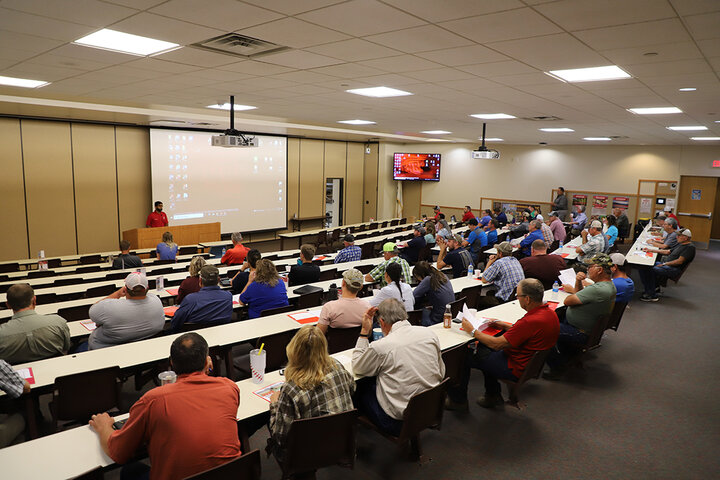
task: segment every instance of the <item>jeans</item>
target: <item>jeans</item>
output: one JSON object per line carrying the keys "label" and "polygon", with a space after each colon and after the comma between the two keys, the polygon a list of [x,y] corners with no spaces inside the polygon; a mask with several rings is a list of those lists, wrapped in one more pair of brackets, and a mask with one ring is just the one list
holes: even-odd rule
{"label": "jeans", "polygon": [[508,366],[507,358],[504,351],[494,351],[488,347],[482,344],[478,344],[476,352],[472,348],[468,348],[468,354],[462,370],[459,385],[452,387],[448,390],[448,395],[453,402],[459,403],[463,403],[467,401],[467,391],[472,368],[480,369],[483,373],[484,377],[485,393],[488,395],[501,395],[501,386],[498,379],[504,379],[516,381],[517,377],[511,371]]}
{"label": "jeans", "polygon": [[371,422],[385,432],[395,436],[399,435],[402,428],[403,422],[389,416],[382,408],[378,402],[376,392],[376,377],[367,377],[357,381],[356,391],[353,397],[353,402],[355,406],[361,414],[369,418]]}
{"label": "jeans", "polygon": [[560,330],[558,340],[555,348],[551,350],[547,359],[547,364],[553,369],[560,369],[566,366],[571,357],[586,343],[588,338],[586,334],[567,322],[564,316],[560,321]]}
{"label": "jeans", "polygon": [[648,296],[655,296],[655,292],[658,280],[662,278],[674,278],[680,275],[682,269],[672,266],[661,266],[660,262],[656,262],[655,266],[651,268],[643,268],[638,271],[641,281],[644,287],[644,293]]}

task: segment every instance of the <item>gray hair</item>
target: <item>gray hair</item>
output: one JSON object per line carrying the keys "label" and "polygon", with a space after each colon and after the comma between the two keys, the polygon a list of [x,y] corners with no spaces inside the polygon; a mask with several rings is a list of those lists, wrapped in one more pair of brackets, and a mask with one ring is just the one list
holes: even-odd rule
{"label": "gray hair", "polygon": [[665,223],[669,224],[673,229],[677,229],[678,225],[677,220],[671,217],[667,217],[669,218],[666,218]]}
{"label": "gray hair", "polygon": [[439,222],[442,227],[446,229],[450,232],[451,230],[449,226],[449,225],[446,220],[442,219]]}
{"label": "gray hair", "polygon": [[542,227],[543,223],[541,220],[537,219],[532,222],[532,223],[534,227],[538,230],[540,230]]}
{"label": "gray hair", "polygon": [[397,322],[407,320],[407,313],[403,303],[392,297],[381,302],[378,306],[379,317],[389,326],[391,326]]}
{"label": "gray hair", "polygon": [[237,243],[241,243],[243,238],[241,232],[234,232],[231,234],[231,238],[232,242]]}
{"label": "gray hair", "polygon": [[529,278],[522,280],[518,283],[518,288],[522,293],[523,295],[527,295],[530,300],[534,303],[542,303],[544,296],[544,288],[541,282],[536,279]]}

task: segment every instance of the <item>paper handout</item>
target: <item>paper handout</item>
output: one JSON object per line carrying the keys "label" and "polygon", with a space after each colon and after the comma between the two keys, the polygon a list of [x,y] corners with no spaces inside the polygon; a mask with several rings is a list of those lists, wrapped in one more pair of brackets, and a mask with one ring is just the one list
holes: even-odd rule
{"label": "paper handout", "polygon": [[568,284],[574,287],[576,279],[576,272],[571,268],[559,271],[561,272],[558,278],[561,285]]}
{"label": "paper handout", "polygon": [[[472,310],[468,308],[466,304],[464,304],[461,318],[466,319],[472,324],[473,328],[477,330],[484,331],[490,327],[490,323],[495,320],[490,318],[484,317],[478,317],[474,314]],[[485,332],[489,334],[493,334],[494,333]],[[497,329],[492,328],[493,331]],[[497,331],[493,332],[497,334]]]}
{"label": "paper handout", "polygon": [[321,309],[317,309],[315,310],[310,310],[310,311],[291,314],[288,314],[288,316],[299,323],[303,324],[307,324],[319,321],[320,312],[321,314]]}
{"label": "paper handout", "polygon": [[31,367],[29,368],[25,368],[16,370],[20,377],[27,381],[30,385],[35,384],[35,380],[32,368]]}
{"label": "paper handout", "polygon": [[261,389],[253,392],[256,395],[270,403],[270,398],[274,392],[279,391],[284,383],[283,381],[279,381]]}
{"label": "paper handout", "polygon": [[80,321],[80,324],[89,331],[92,331],[96,329],[96,323],[91,320],[84,320]]}

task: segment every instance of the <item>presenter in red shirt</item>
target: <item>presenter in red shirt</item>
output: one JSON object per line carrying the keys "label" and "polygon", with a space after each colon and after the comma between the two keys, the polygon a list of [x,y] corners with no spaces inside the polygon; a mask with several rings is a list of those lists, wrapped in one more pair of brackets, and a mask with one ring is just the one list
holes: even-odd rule
{"label": "presenter in red shirt", "polygon": [[163,202],[159,201],[154,202],[155,210],[148,215],[146,223],[146,227],[161,227],[168,226],[168,220],[167,216],[163,211]]}

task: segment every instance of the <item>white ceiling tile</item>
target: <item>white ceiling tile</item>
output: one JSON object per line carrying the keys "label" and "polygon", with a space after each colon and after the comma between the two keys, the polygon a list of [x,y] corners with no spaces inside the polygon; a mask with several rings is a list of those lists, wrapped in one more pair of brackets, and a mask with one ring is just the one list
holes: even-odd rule
{"label": "white ceiling tile", "polygon": [[3,75],[36,80],[51,81],[55,81],[85,73],[83,70],[65,67],[59,67],[48,65],[41,65],[25,62],[7,69],[3,70]]}
{"label": "white ceiling tile", "polygon": [[[417,79],[397,74],[386,74],[382,75],[377,75],[365,77],[359,77],[355,80],[371,85],[376,86],[401,87],[405,90],[411,89],[411,85],[420,83]],[[349,89],[354,87],[348,87]]]}
{"label": "white ceiling tile", "polygon": [[591,48],[598,50],[603,50],[679,42],[687,42],[692,40],[678,18],[657,21],[574,32],[573,34]]}
{"label": "white ceiling tile", "polygon": [[720,10],[720,4],[715,0],[670,0],[673,6],[681,16],[691,15],[701,13],[716,12]]}
{"label": "white ceiling tile", "polygon": [[546,71],[550,70],[599,66],[607,65],[608,61],[567,33],[563,33],[527,39],[522,39],[491,43],[487,46],[503,53],[507,56]]}
{"label": "white ceiling tile", "polygon": [[696,42],[702,52],[706,57],[713,57],[720,56],[720,42],[714,40],[703,40]]}
{"label": "white ceiling tile", "polygon": [[358,61],[385,57],[397,55],[402,52],[360,39],[353,39],[306,48],[304,49],[319,54],[348,61]]}
{"label": "white ceiling tile", "polygon": [[334,78],[325,74],[304,70],[302,71],[296,71],[274,75],[273,78],[290,81],[291,82],[300,84],[315,83],[332,80]]}
{"label": "white ceiling tile", "polygon": [[58,55],[53,53],[41,54],[27,61],[30,63],[47,65],[64,68],[67,67],[87,71],[97,70],[99,69],[106,68],[109,64],[95,61]]}
{"label": "white ceiling tile", "polygon": [[498,83],[486,79],[478,78],[472,78],[474,79],[456,80],[444,82],[444,86],[453,89],[463,91],[473,92],[484,95],[488,88],[499,87]]}
{"label": "white ceiling tile", "polygon": [[688,26],[691,33],[695,39],[699,40],[716,39],[720,38],[720,11],[702,15],[696,15],[684,17],[684,19]]}
{"label": "white ceiling tile", "polygon": [[344,64],[333,65],[325,67],[321,67],[313,70],[313,71],[327,75],[347,79],[352,79],[360,77],[367,77],[367,76],[383,74],[381,70],[376,69],[366,66],[353,63],[342,63]]}
{"label": "white ceiling tile", "polygon": [[188,77],[201,78],[207,81],[223,82],[238,81],[254,77],[253,75],[216,69],[202,69],[200,70],[185,74],[183,77]]}
{"label": "white ceiling tile", "polygon": [[374,0],[352,0],[345,3],[335,5],[299,15],[301,19],[356,36],[363,36],[386,32],[421,25],[426,22]]}
{"label": "white ceiling tile", "polygon": [[711,69],[704,59],[696,59],[692,60],[684,60],[669,62],[664,62],[648,64],[632,65],[626,65],[625,69],[634,76],[642,80],[647,77],[655,77],[675,73],[710,73]]}
{"label": "white ceiling tile", "polygon": [[442,65],[411,55],[400,55],[402,56],[389,57],[359,62],[360,63],[367,66],[390,72],[401,72],[422,70],[440,67]]}
{"label": "white ceiling tile", "polygon": [[492,77],[494,81],[503,85],[515,86],[530,85],[535,85],[552,84],[559,81],[541,72],[526,74],[496,76]]}
{"label": "white ceiling tile", "polygon": [[664,73],[666,74],[651,77],[643,78],[642,81],[649,86],[653,87],[654,86],[673,85],[679,88],[709,83],[717,82],[717,75],[713,73],[680,73],[672,74]]}
{"label": "white ceiling tile", "polygon": [[133,8],[139,10],[145,10],[161,3],[162,3],[168,0],[103,0],[104,2]]}
{"label": "white ceiling tile", "polygon": [[118,64],[132,61],[138,58],[137,56],[88,47],[74,44],[66,44],[49,52],[46,56],[59,56],[80,61],[87,61],[105,65]]}
{"label": "white ceiling tile", "polygon": [[451,68],[442,67],[442,68],[432,69],[405,73],[406,76],[418,79],[419,80],[427,82],[441,82],[453,80],[462,80],[475,78],[474,75]]}
{"label": "white ceiling tile", "polygon": [[86,26],[33,15],[3,8],[0,8],[0,30],[4,30],[36,36],[64,41],[72,41],[96,30],[92,27]]}
{"label": "white ceiling tile", "polygon": [[176,73],[185,73],[199,70],[199,67],[195,66],[185,65],[173,62],[163,60],[158,57],[148,57],[135,60],[123,65],[132,68],[142,69],[159,72]]}
{"label": "white ceiling tile", "polygon": [[440,22],[455,19],[513,9],[523,7],[522,3],[516,0],[444,0],[440,1],[436,0],[385,0],[385,3],[392,5],[406,12],[417,16],[432,22]]}
{"label": "white ceiling tile", "polygon": [[449,66],[458,66],[483,63],[488,62],[497,62],[509,59],[506,56],[481,45],[467,46],[437,50],[428,52],[418,53],[416,55],[425,59]]}
{"label": "white ceiling tile", "polygon": [[171,42],[186,45],[209,39],[225,33],[224,31],[217,29],[213,29],[206,27],[149,13],[141,13],[130,18],[110,26],[112,29],[124,32]]}
{"label": "white ceiling tile", "polygon": [[212,0],[212,8],[205,8],[199,5],[197,0],[171,0],[149,10],[153,13],[217,29],[224,30],[228,32],[275,20],[282,17],[281,14],[251,5],[241,3],[236,0]]}
{"label": "white ceiling tile", "polygon": [[499,62],[493,62],[470,65],[459,66],[458,69],[481,77],[485,77],[489,78],[494,76],[533,73],[538,71],[536,69],[520,62],[514,61],[503,61]]}
{"label": "white ceiling tile", "polygon": [[[673,9],[667,2],[654,0],[634,0],[630,2],[623,0],[563,0],[538,6],[536,10],[566,30],[571,31],[627,24],[669,18],[675,16]],[[622,15],[618,15],[618,11],[622,11]]]}
{"label": "white ceiling tile", "polygon": [[[0,30],[0,45],[3,45],[2,51],[13,50],[20,50],[22,53],[21,57],[34,56],[61,46],[63,42],[47,38],[4,30]],[[4,47],[12,45],[13,49]]]}
{"label": "white ceiling tile", "polygon": [[271,75],[291,71],[291,68],[284,67],[259,61],[251,60],[246,60],[219,67],[219,69],[224,70],[232,71],[240,73],[246,73],[252,75]]}
{"label": "white ceiling tile", "polygon": [[483,43],[560,33],[561,29],[528,7],[515,10],[445,22],[441,23],[440,26],[460,35],[464,36],[479,43]]}
{"label": "white ceiling tile", "polygon": [[183,47],[163,54],[157,55],[153,58],[201,67],[208,67],[212,68],[237,62],[237,57],[228,55],[210,52],[201,49],[190,47]]}
{"label": "white ceiling tile", "polygon": [[473,42],[433,25],[424,25],[403,30],[374,35],[365,37],[366,40],[407,53],[412,53],[436,50],[448,48],[466,46]]}
{"label": "white ceiling tile", "polygon": [[[655,63],[669,61],[687,59],[701,58],[702,54],[694,42],[680,42],[676,43],[668,43],[660,45],[652,45],[640,47],[634,47],[606,50],[599,52],[610,60],[615,64],[621,66],[631,64]],[[649,52],[657,53],[657,55],[644,55]]]}
{"label": "white ceiling tile", "polygon": [[40,0],[3,0],[2,5],[3,7],[24,12],[95,27],[103,27],[135,14],[137,10],[117,5],[113,5],[96,0],[56,0],[52,1]]}
{"label": "white ceiling tile", "polygon": [[293,50],[291,51],[285,51],[280,53],[263,56],[262,59],[263,63],[269,63],[297,69],[307,69],[342,63],[342,61],[332,58],[301,50]]}
{"label": "white ceiling tile", "polygon": [[288,15],[296,15],[296,14],[312,10],[343,2],[344,0],[304,0],[300,1],[296,0],[244,0],[244,3],[252,4],[271,10]]}
{"label": "white ceiling tile", "polygon": [[123,79],[128,82],[133,82],[143,80],[159,78],[167,76],[169,72],[163,72],[133,67],[125,64],[107,67],[107,66],[102,69],[98,69],[97,72],[105,76],[114,76],[112,77]]}
{"label": "white ceiling tile", "polygon": [[342,33],[293,18],[288,17],[253,27],[239,30],[240,33],[263,40],[272,42],[279,45],[295,48],[302,48],[342,40],[349,38],[348,36]]}

